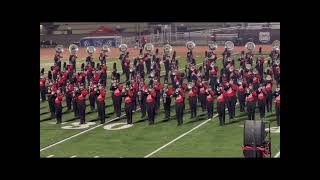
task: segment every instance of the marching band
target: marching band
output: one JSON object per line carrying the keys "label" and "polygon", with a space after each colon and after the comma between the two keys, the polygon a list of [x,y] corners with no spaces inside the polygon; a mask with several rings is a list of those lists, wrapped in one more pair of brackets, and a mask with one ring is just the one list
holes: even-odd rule
{"label": "marching band", "polygon": [[[225,116],[227,112],[230,120],[236,118],[236,104],[240,105],[240,112],[246,112],[249,120],[254,120],[256,109],[260,112],[260,119],[265,119],[265,112],[272,112],[272,104],[274,98],[277,123],[280,127],[280,41],[276,41],[272,44],[273,48],[267,62],[260,52],[254,64],[253,52],[256,46],[252,41],[245,44],[246,52],[242,51],[239,59],[240,65],[238,69],[235,68],[235,61],[231,55],[234,48],[233,42],[229,41],[225,42],[225,50],[222,54],[222,66],[220,70],[217,65],[217,51],[218,46],[215,42],[208,44],[208,49],[205,53],[204,60],[200,67],[197,66],[193,51],[196,45],[193,41],[189,41],[185,44],[187,49],[186,60],[187,64],[184,70],[179,69],[179,63],[174,50],[172,46],[168,44],[164,45],[162,59],[158,49],[154,50],[153,44],[147,42],[137,56],[130,61],[128,48],[127,44],[121,44],[119,48],[120,52],[119,60],[126,80],[124,84],[120,82],[120,75],[114,62],[111,74],[110,93],[113,106],[113,111],[117,117],[121,116],[121,105],[123,100],[128,125],[133,123],[132,116],[137,110],[141,110],[141,119],[147,115],[150,125],[154,124],[162,102],[166,120],[171,120],[171,106],[174,104],[177,124],[182,126],[186,108],[185,103],[188,98],[191,119],[197,118],[197,107],[200,106],[202,111],[207,113],[208,119],[212,119],[216,108],[220,125],[225,125]],[[95,64],[93,55],[97,49],[92,46],[87,47],[87,56],[85,62],[81,64],[81,70],[77,71],[76,66],[78,46],[72,43],[69,47],[70,54],[68,64],[61,70],[61,60],[64,46],[58,45],[55,49],[54,63],[46,77],[43,68],[40,74],[40,92],[42,101],[48,101],[51,118],[56,118],[58,124],[62,123],[62,100],[66,100],[67,111],[73,111],[75,118],[80,118],[80,123],[85,124],[86,108],[86,100],[89,100],[90,111],[97,111],[99,119],[101,124],[105,123],[106,113],[107,65],[108,55],[111,51],[107,45],[103,45],[99,58],[99,63]],[[164,80],[161,79],[161,63],[164,63]],[[263,68],[266,61],[267,69]],[[272,90],[275,84],[276,90]]]}

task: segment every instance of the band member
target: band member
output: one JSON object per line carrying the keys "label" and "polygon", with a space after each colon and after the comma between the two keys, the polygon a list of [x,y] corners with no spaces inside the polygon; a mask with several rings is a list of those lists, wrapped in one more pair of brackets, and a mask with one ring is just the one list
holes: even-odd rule
{"label": "band member", "polygon": [[72,96],[72,102],[74,115],[77,119],[79,116],[78,101],[78,97],[79,97],[81,93],[78,87],[76,86],[75,85],[74,90]]}
{"label": "band member", "polygon": [[105,87],[106,87],[107,81],[107,66],[103,65],[102,65],[101,69],[100,78],[100,83]]}
{"label": "band member", "polygon": [[234,119],[235,117],[235,112],[236,96],[237,86],[235,84],[234,85],[232,80],[230,80],[230,82],[226,84],[225,91],[226,89],[226,96],[225,98],[228,110],[229,118],[230,119]]}
{"label": "band member", "polygon": [[102,65],[106,65],[106,61],[108,56],[107,53],[108,52],[111,50],[105,45],[104,45],[101,50],[100,57],[99,55],[99,60],[101,64]]}
{"label": "band member", "polygon": [[155,107],[156,113],[160,107],[160,100],[162,87],[161,83],[156,80],[154,80],[154,88],[156,95],[154,101],[155,99]]}
{"label": "band member", "polygon": [[48,74],[47,76],[49,81],[52,81],[52,71],[50,70],[49,69]]}
{"label": "band member", "polygon": [[86,61],[87,65],[91,65],[89,66],[94,67],[93,52],[94,54],[95,49],[93,48],[89,48],[93,46],[89,46],[87,49],[88,56],[86,57]]}
{"label": "band member", "polygon": [[55,92],[55,89],[52,87],[54,87],[52,83],[51,82],[49,87],[47,96],[48,98],[49,109],[51,114],[51,118],[54,118],[55,116],[55,100],[57,96]]}
{"label": "band member", "polygon": [[72,102],[72,97],[74,90],[74,85],[68,81],[67,83],[66,98],[67,110],[69,111],[71,110]]}
{"label": "band member", "polygon": [[87,69],[86,71],[87,79],[88,84],[93,76],[93,69],[94,71],[93,66],[90,65],[92,64],[88,64],[86,69]]}
{"label": "band member", "polygon": [[256,108],[255,101],[255,97],[257,96],[256,91],[253,91],[252,86],[253,85],[249,85],[249,89],[248,87],[246,94],[245,92],[246,98],[247,110],[248,116],[248,120],[255,120],[255,106]]}
{"label": "band member", "polygon": [[121,98],[122,90],[123,90],[122,85],[118,85],[117,89],[115,90],[113,94],[113,98],[114,112],[115,112],[117,117],[120,117],[121,115],[121,110],[122,96]]}
{"label": "band member", "polygon": [[256,62],[256,67],[255,67],[257,70],[260,77],[260,83],[262,83],[263,79],[263,71],[264,67],[263,66],[265,61],[263,56],[259,55],[259,56]]}
{"label": "band member", "polygon": [[63,51],[63,48],[59,47],[56,47],[56,53],[54,57],[54,66],[57,66],[59,68],[59,72],[61,69],[61,63],[62,55],[61,55]]}
{"label": "band member", "polygon": [[210,84],[212,89],[216,89],[218,82],[217,84],[217,79],[218,67],[214,64],[212,64],[210,71]]}
{"label": "band member", "polygon": [[177,88],[174,95],[176,97],[175,102],[176,102],[175,106],[176,114],[177,124],[178,126],[183,124],[183,118],[185,106],[184,101],[185,95],[182,89],[181,88]]}
{"label": "band member", "polygon": [[168,76],[170,68],[170,56],[168,55],[163,55],[163,61],[165,68],[165,80],[168,80]]}
{"label": "band member", "polygon": [[174,90],[173,90],[172,86],[168,86],[168,82],[166,81],[165,80],[163,91],[163,103],[165,114],[165,118],[166,120],[170,120],[171,104],[171,98],[173,94]]}
{"label": "band member", "polygon": [[113,80],[117,80],[119,83],[120,79],[120,75],[117,71],[116,64],[115,62],[113,65],[113,70],[111,74],[111,79]]}
{"label": "band member", "polygon": [[129,81],[130,77],[129,74],[130,76],[130,69],[129,71],[130,66],[129,53],[130,52],[126,52],[125,57],[124,56],[122,63],[123,61],[123,70],[126,77],[126,81]]}
{"label": "band member", "polygon": [[124,60],[126,55],[124,51],[123,53],[122,50],[119,56],[119,59],[121,63],[122,73],[123,75],[125,73],[124,68]]}
{"label": "band member", "polygon": [[265,88],[266,94],[266,102],[267,112],[272,112],[272,98],[273,100],[272,91],[272,79],[270,75],[267,75],[266,78]]}
{"label": "band member", "polygon": [[254,91],[258,90],[259,86],[260,78],[260,76],[256,68],[253,70],[253,80],[252,81],[253,85],[253,89]]}
{"label": "band member", "polygon": [[82,84],[80,87],[80,92],[81,92],[79,96],[77,98],[77,102],[78,108],[77,106],[78,112],[79,117],[80,115],[80,124],[85,124],[85,120],[86,106],[85,100],[87,93],[87,91],[83,86]]}
{"label": "band member", "polygon": [[225,103],[224,94],[225,94],[222,88],[223,87],[218,87],[217,90],[216,94],[217,96],[217,109],[219,120],[219,124],[220,126],[224,126],[225,122]]}
{"label": "band member", "polygon": [[53,65],[53,80],[56,81],[59,71],[60,73],[59,67],[55,65],[54,67]]}
{"label": "band member", "polygon": [[267,93],[263,87],[262,86],[257,90],[258,102],[258,106],[260,115],[260,119],[264,119],[265,117],[265,109],[266,103],[265,105],[266,97],[266,93]]}
{"label": "band member", "polygon": [[133,93],[132,100],[132,112],[135,112],[137,109],[137,100],[139,88],[139,83],[137,81],[133,80],[131,80],[131,89]]}
{"label": "band member", "polygon": [[132,104],[133,106],[132,100],[133,92],[130,93],[129,91],[124,100],[125,104],[125,109],[127,120],[127,124],[132,124]]}
{"label": "band member", "polygon": [[275,100],[275,107],[276,115],[277,125],[280,126],[280,88],[277,88],[275,94],[274,92]]}
{"label": "band member", "polygon": [[245,95],[245,88],[246,88],[244,84],[243,85],[242,81],[239,81],[238,84],[239,84],[237,93],[240,106],[240,112],[244,112],[245,110],[245,100],[246,102]]}
{"label": "band member", "polygon": [[149,122],[149,125],[154,124],[155,114],[155,100],[156,94],[154,90],[155,89],[149,88],[147,97],[146,98],[146,105]]}
{"label": "band member", "polygon": [[61,124],[62,120],[62,106],[61,102],[63,99],[63,93],[62,95],[61,90],[57,90],[57,98],[56,96],[54,103],[55,101],[55,116],[57,120],[57,123],[55,124]]}
{"label": "band member", "polygon": [[46,99],[46,80],[44,76],[42,74],[40,77],[40,89],[41,99],[43,103]]}
{"label": "band member", "polygon": [[213,105],[214,107],[213,103],[214,97],[213,99],[214,93],[211,88],[208,88],[205,93],[206,97],[207,106],[208,118],[209,119],[211,119],[213,116],[213,107],[214,109]]}
{"label": "band member", "polygon": [[198,89],[197,87],[193,85],[189,85],[188,87],[189,91],[188,95],[189,97],[189,104],[191,116],[191,118],[197,117],[197,97]]}
{"label": "band member", "polygon": [[98,116],[100,120],[100,123],[103,124],[105,123],[105,97],[106,93],[104,88],[100,85],[99,88],[99,90],[95,89],[96,94],[94,95],[98,97],[96,99],[98,114]]}
{"label": "band member", "polygon": [[91,80],[89,87],[89,102],[91,111],[95,110],[95,100],[96,96],[95,98],[96,90],[95,92],[96,84],[95,86]]}
{"label": "band member", "polygon": [[202,110],[202,112],[205,112],[206,110],[206,98],[205,94],[207,87],[204,83],[201,83],[199,89],[200,89],[199,92],[199,99]]}

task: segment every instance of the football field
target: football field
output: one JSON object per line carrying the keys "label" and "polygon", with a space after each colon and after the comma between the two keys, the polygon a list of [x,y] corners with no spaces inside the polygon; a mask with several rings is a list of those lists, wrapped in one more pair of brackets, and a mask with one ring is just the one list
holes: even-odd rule
{"label": "football field", "polygon": [[[214,104],[214,114],[213,118],[208,120],[207,113],[202,111],[199,105],[196,118],[190,118],[188,99],[185,100],[186,104],[183,125],[177,126],[175,115],[175,111],[174,100],[171,104],[171,119],[168,121],[164,121],[164,113],[162,101],[158,112],[156,116],[154,125],[149,125],[147,117],[141,119],[141,112],[138,110],[133,113],[133,126],[126,126],[126,119],[124,111],[122,111],[122,116],[118,119],[113,112],[113,107],[110,92],[110,75],[113,62],[117,62],[118,71],[121,70],[119,59],[115,58],[119,54],[114,54],[113,58],[108,60],[108,74],[106,104],[106,123],[101,125],[96,111],[90,111],[90,107],[87,106],[86,113],[86,119],[87,125],[83,126],[79,126],[79,118],[75,118],[73,112],[67,112],[65,100],[63,102],[62,124],[59,125],[55,124],[56,119],[51,119],[47,101],[45,102],[40,102],[40,157],[49,158],[64,157],[68,158],[87,157],[92,158],[115,157],[243,157],[241,147],[243,144],[243,124],[247,117],[246,113],[239,111],[239,107],[236,108],[236,118],[231,121],[229,119],[228,113],[226,113],[226,125],[222,127],[219,126],[218,118],[216,112],[216,101]],[[272,152],[272,157],[279,157],[280,153],[280,132],[271,132]],[[276,126],[274,103],[272,112],[266,113],[265,121],[271,121],[271,128]],[[179,60],[179,68],[184,69],[186,63],[185,56],[186,52],[177,52],[177,56]],[[45,68],[46,74],[54,60],[45,59],[40,59],[40,66]],[[197,65],[201,65],[203,61],[203,52],[195,52]],[[239,53],[234,53],[235,64],[235,68],[239,68]],[[221,53],[218,52],[219,59],[217,61],[220,71],[221,67]],[[85,61],[80,59],[77,63],[77,70],[80,70],[80,64]],[[259,119],[258,109],[256,109],[256,119]],[[123,74],[121,78],[122,83],[125,78]],[[160,70],[164,71],[163,64]],[[269,52],[265,52],[267,58]],[[163,76],[160,82],[163,83]],[[96,64],[99,61],[95,59]]]}

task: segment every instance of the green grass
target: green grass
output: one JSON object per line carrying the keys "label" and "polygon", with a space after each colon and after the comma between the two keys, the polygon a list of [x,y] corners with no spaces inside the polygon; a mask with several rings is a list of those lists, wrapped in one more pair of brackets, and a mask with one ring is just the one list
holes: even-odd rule
{"label": "green grass", "polygon": [[[184,117],[184,125],[178,126],[175,118],[174,101],[172,103],[171,114],[172,120],[165,122],[163,121],[164,117],[163,106],[161,101],[160,111],[155,120],[155,125],[149,126],[146,117],[143,122],[141,119],[141,112],[134,112],[133,119],[134,124],[131,128],[111,131],[103,129],[102,126],[50,148],[40,152],[40,157],[45,157],[49,155],[54,155],[54,157],[69,157],[75,155],[78,157],[92,157],[96,156],[105,157],[143,157],[198,125],[207,119],[207,112],[202,112],[198,106],[198,115],[197,119],[190,119],[189,106],[186,98],[186,109]],[[243,157],[240,147],[243,142],[243,128],[240,126],[246,118],[245,114],[240,112],[237,106],[236,118],[233,122],[223,127],[219,127],[217,117],[173,143],[151,156],[152,157]],[[48,102],[40,102],[40,149],[83,131],[87,129],[77,130],[65,130],[60,127],[65,126],[73,122],[79,122],[79,119],[74,118],[73,112],[66,112],[66,106],[63,110],[62,121],[68,123],[63,125],[49,124],[55,122],[55,119],[50,119],[48,111]],[[280,134],[272,134],[272,155],[274,156],[280,149]],[[110,97],[110,93],[107,93],[106,104],[107,121],[114,118],[112,102]],[[90,112],[90,107],[87,107],[87,111],[86,121],[99,122],[97,118],[97,112]],[[275,115],[273,109],[273,114],[269,113],[266,114],[266,120],[272,120],[272,126],[275,126]],[[185,66],[185,61],[183,57],[179,62],[181,68]],[[203,58],[197,58],[195,62],[201,63]],[[125,117],[115,122],[126,122]],[[239,63],[235,60],[236,68],[239,67]],[[218,63],[221,69],[221,58]],[[228,115],[226,115],[226,123],[228,123]],[[260,113],[256,113],[257,120]],[[234,56],[237,59],[239,55]],[[107,86],[109,87],[110,79]],[[121,76],[122,80],[125,76]],[[164,70],[163,65],[161,70]],[[65,106],[65,101],[62,105]],[[216,103],[214,107],[216,110]]]}

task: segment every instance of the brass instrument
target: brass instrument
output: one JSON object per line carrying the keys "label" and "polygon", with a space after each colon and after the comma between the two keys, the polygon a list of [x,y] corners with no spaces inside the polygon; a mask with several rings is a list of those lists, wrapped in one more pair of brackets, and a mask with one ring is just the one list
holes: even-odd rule
{"label": "brass instrument", "polygon": [[232,51],[234,48],[234,43],[231,41],[226,41],[225,44],[225,48],[230,51]]}
{"label": "brass instrument", "polygon": [[187,49],[191,50],[195,48],[196,44],[192,41],[188,41],[186,44]]}
{"label": "brass instrument", "polygon": [[74,44],[71,44],[69,47],[69,51],[71,55],[76,55],[76,54],[79,50],[78,46]]}

